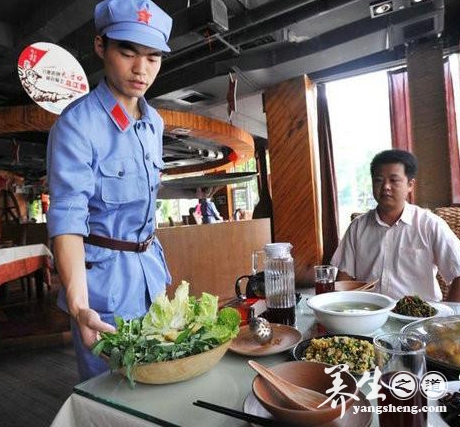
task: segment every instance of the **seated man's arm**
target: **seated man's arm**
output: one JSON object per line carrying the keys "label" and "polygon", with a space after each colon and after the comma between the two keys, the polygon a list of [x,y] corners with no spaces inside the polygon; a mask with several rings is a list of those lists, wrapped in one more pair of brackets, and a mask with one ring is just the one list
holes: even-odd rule
{"label": "seated man's arm", "polygon": [[451,283],[449,292],[446,301],[460,302],[460,277],[456,277]]}

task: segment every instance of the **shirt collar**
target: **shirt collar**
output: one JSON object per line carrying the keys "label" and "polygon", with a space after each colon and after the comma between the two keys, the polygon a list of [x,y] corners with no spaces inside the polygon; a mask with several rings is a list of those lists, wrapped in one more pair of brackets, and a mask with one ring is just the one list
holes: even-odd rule
{"label": "shirt collar", "polygon": [[[102,105],[104,109],[118,129],[122,132],[127,132],[132,126],[137,121],[128,114],[122,104],[118,102],[109,88],[106,83],[105,78],[102,78],[95,90],[95,93]],[[142,113],[142,116],[140,120],[149,123],[153,123],[153,116],[148,104],[144,97],[140,97],[139,100],[139,106]]]}
{"label": "shirt collar", "polygon": [[[404,206],[403,211],[399,219],[396,221],[395,225],[396,225],[401,221],[411,226],[413,222],[413,218],[414,210],[413,206],[406,201]],[[375,219],[378,224],[383,226],[390,227],[390,226],[381,220],[378,214],[377,207],[375,210]]]}
{"label": "shirt collar", "polygon": [[406,201],[405,204],[404,209],[401,216],[399,220],[409,225],[412,225],[413,221],[414,213],[414,207]]}

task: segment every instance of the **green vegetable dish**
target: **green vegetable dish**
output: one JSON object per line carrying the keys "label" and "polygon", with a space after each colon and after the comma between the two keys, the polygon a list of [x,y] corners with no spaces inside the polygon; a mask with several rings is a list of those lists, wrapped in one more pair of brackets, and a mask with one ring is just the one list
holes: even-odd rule
{"label": "green vegetable dish", "polygon": [[408,296],[404,297],[398,301],[393,311],[398,314],[407,316],[416,317],[429,317],[433,316],[437,313],[436,309],[416,295],[412,296]]}
{"label": "green vegetable dish", "polygon": [[189,284],[183,280],[176,290],[174,299],[169,300],[165,293],[159,295],[150,307],[148,313],[143,317],[129,320],[125,320],[120,317],[115,317],[117,328],[116,333],[101,333],[101,339],[95,343],[92,351],[96,355],[105,355],[109,360],[110,369],[114,370],[124,367],[131,386],[134,386],[133,373],[133,368],[139,364],[168,361],[186,357],[207,351],[224,343],[238,335],[241,318],[239,312],[235,309],[228,307],[218,310],[218,297],[204,292],[199,300],[189,294]]}

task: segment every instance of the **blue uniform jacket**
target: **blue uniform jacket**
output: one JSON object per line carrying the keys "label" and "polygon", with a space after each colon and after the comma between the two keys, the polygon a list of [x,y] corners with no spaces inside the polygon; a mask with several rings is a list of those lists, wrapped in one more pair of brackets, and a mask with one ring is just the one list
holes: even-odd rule
{"label": "blue uniform jacket", "polygon": [[[160,181],[160,170],[164,165],[162,159],[162,146],[163,122],[156,110],[149,106],[144,98],[140,99],[142,118],[136,121],[131,118],[113,96],[103,79],[96,89],[70,105],[63,113],[50,131],[47,158],[50,205],[47,215],[48,228],[50,237],[65,234],[76,234],[86,236],[90,233],[117,239],[137,242],[144,241],[155,229],[156,196]],[[156,238],[150,248],[143,253],[117,251],[85,244],[86,260],[91,266],[87,271],[90,307],[99,312],[103,320],[113,323],[113,314],[129,318],[143,316],[150,303],[171,279],[160,244]],[[60,306],[65,308],[65,297],[60,295]]]}

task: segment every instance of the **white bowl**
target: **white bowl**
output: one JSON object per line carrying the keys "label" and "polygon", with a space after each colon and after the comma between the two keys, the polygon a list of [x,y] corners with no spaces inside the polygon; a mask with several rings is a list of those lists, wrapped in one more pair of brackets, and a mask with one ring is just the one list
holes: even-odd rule
{"label": "white bowl", "polygon": [[[396,301],[389,297],[381,294],[363,291],[343,291],[326,293],[314,296],[307,301],[307,305],[313,310],[317,320],[320,323],[331,333],[355,334],[355,335],[372,333],[384,325],[388,318],[390,310],[396,306]],[[381,308],[373,310],[351,310],[342,312],[331,309],[330,305],[336,303],[353,303],[355,302],[373,304]]]}

